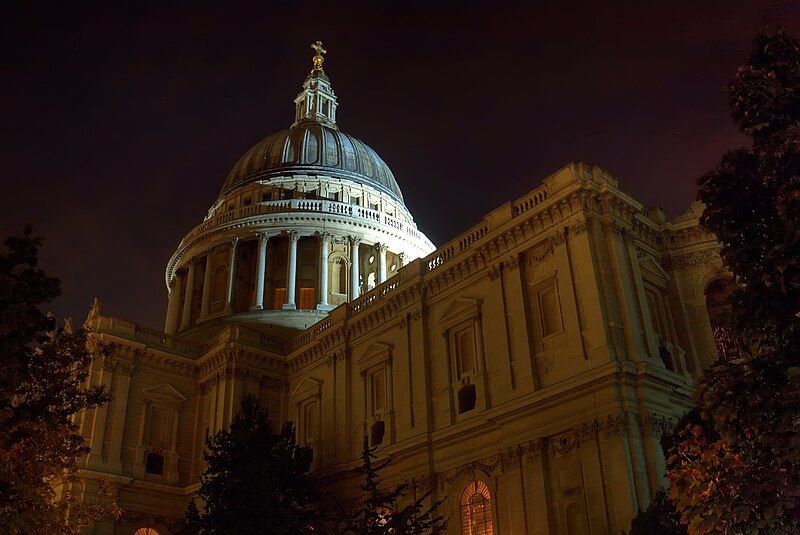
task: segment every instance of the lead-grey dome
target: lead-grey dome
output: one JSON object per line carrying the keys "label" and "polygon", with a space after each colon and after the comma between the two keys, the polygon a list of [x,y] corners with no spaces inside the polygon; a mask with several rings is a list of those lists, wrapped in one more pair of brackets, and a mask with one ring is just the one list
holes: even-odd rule
{"label": "lead-grey dome", "polygon": [[235,187],[258,180],[267,180],[271,177],[292,174],[323,175],[347,179],[373,187],[390,195],[402,202],[402,194],[390,169],[373,149],[361,141],[332,127],[315,122],[306,122],[298,124],[269,136],[248,150],[233,167],[228,176],[222,191],[224,193]]}

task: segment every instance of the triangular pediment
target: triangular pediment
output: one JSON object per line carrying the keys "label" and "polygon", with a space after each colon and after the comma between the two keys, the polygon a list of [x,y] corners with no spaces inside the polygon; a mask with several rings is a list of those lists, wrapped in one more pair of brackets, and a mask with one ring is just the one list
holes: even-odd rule
{"label": "triangular pediment", "polygon": [[186,397],[184,396],[172,386],[166,383],[162,383],[162,384],[147,388],[142,391],[145,398],[151,400],[169,403],[177,405],[182,404],[186,401]]}
{"label": "triangular pediment", "polygon": [[358,362],[358,364],[362,364],[374,358],[389,354],[392,348],[392,346],[379,342],[375,342],[369,346],[367,350],[363,353]]}
{"label": "triangular pediment", "polygon": [[363,370],[381,362],[387,361],[391,359],[392,346],[381,342],[373,342],[366,350],[359,359],[357,363],[357,367]]}
{"label": "triangular pediment", "polygon": [[666,285],[670,278],[669,274],[662,267],[652,256],[646,255],[640,261],[640,269],[648,274],[662,284]]}
{"label": "triangular pediment", "polygon": [[456,298],[440,317],[438,322],[441,324],[446,324],[455,321],[459,321],[469,317],[479,314],[481,301],[479,299],[471,298]]}
{"label": "triangular pediment", "polygon": [[308,393],[318,395],[321,391],[322,381],[309,377],[305,377],[292,389],[291,394],[293,396],[297,396]]}

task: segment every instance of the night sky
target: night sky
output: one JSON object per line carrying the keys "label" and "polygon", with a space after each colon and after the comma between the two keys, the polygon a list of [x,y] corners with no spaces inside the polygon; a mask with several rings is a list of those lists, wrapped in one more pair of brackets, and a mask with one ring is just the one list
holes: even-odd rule
{"label": "night sky", "polygon": [[102,298],[105,312],[161,329],[166,306],[164,266],[184,234],[201,221],[238,157],[264,136],[291,125],[294,99],[311,65],[310,43],[320,38],[329,52],[324,66],[339,98],[338,125],[375,148],[393,170],[420,228],[439,246],[474,224],[489,210],[524,193],[566,163],[577,159],[602,166],[620,179],[622,188],[648,205],[662,205],[671,216],[685,210],[696,194],[695,179],[715,164],[725,150],[746,144],[729,119],[724,85],[748,55],[752,38],[762,26],[780,24],[794,34],[800,33],[800,8],[796,2],[556,2],[545,4],[392,2],[374,2],[346,7],[342,1],[322,4],[250,2],[120,3],[5,3],[0,13],[0,116],[1,120],[0,229],[3,236],[19,232],[27,221],[47,240],[41,256],[44,269],[63,280],[64,295],[51,305],[55,313],[83,319],[93,295]]}

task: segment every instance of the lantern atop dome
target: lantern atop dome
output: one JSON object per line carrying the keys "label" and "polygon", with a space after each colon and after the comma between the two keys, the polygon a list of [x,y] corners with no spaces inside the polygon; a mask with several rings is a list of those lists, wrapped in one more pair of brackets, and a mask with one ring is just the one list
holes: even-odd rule
{"label": "lantern atop dome", "polygon": [[313,67],[303,85],[303,91],[295,98],[296,111],[295,122],[293,126],[310,123],[316,123],[336,129],[336,110],[338,103],[330,82],[322,67],[327,51],[323,47],[321,41],[317,41],[310,46],[316,52],[312,59]]}

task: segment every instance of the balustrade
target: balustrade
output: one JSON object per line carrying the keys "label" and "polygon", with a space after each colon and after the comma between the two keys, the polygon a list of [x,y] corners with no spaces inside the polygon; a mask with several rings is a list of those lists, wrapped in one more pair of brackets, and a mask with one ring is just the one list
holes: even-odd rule
{"label": "balustrade", "polygon": [[185,241],[213,228],[238,219],[262,215],[289,212],[317,212],[348,216],[384,225],[405,233],[415,240],[423,239],[423,235],[411,225],[407,225],[403,220],[370,208],[324,199],[285,199],[281,200],[272,200],[260,202],[224,212],[211,217],[199,225],[186,236]]}

